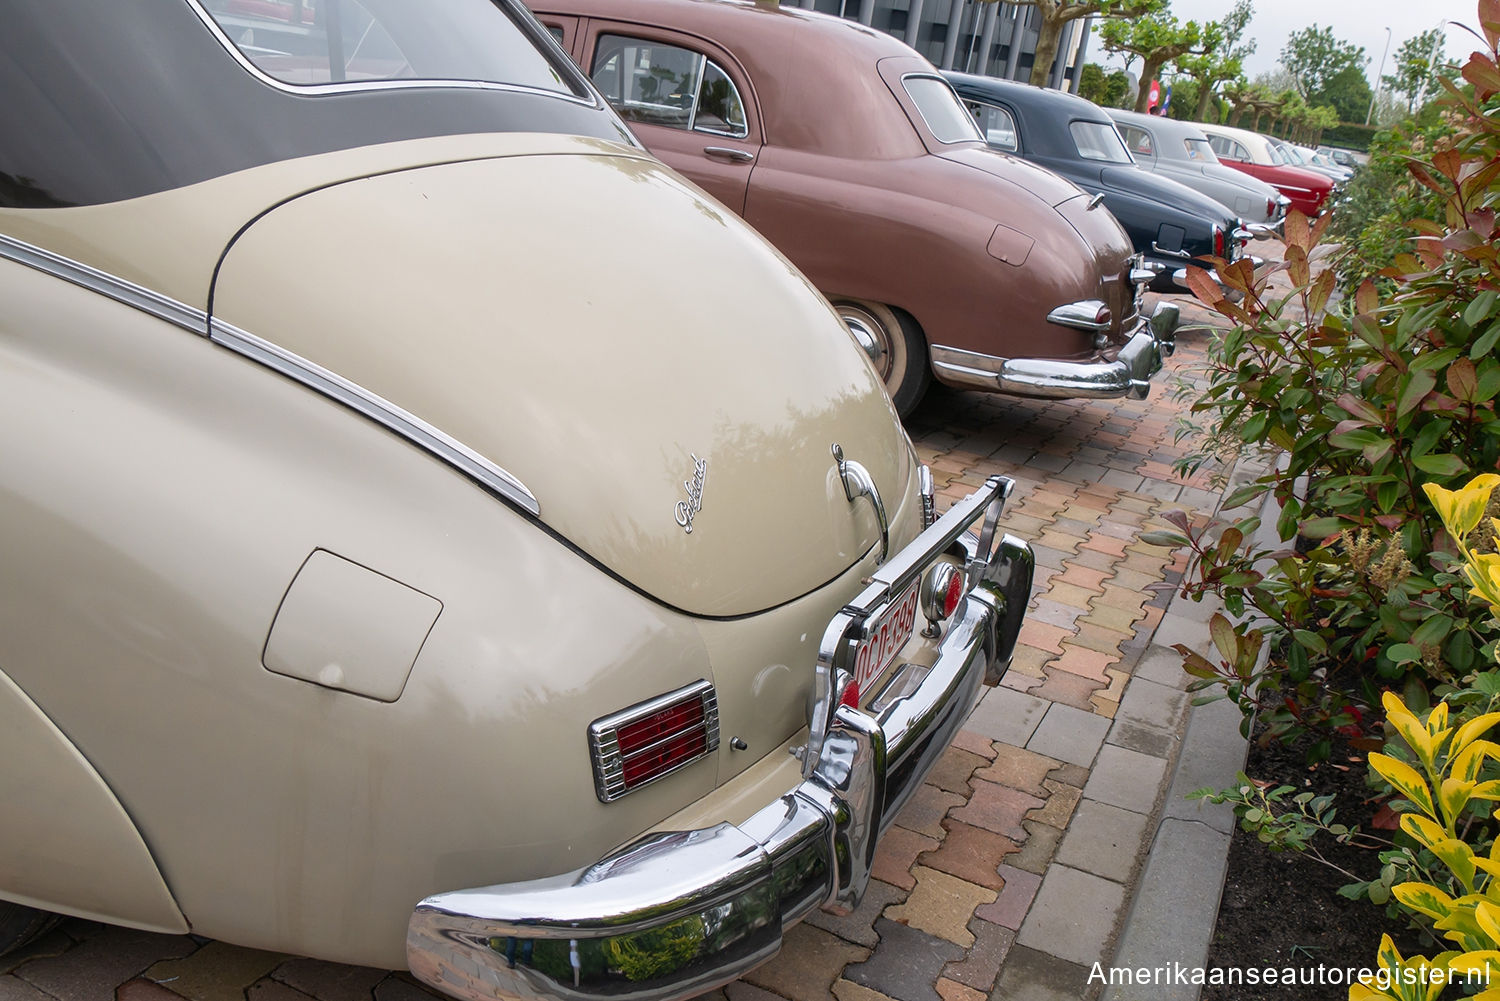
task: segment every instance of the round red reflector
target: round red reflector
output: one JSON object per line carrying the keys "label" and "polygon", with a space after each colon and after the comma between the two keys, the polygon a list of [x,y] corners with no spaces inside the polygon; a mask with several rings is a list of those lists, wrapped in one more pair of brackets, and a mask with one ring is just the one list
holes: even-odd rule
{"label": "round red reflector", "polygon": [[839,705],[846,706],[857,709],[859,705],[860,696],[858,683],[852,681],[846,685],[841,693],[839,701]]}
{"label": "round red reflector", "polygon": [[955,611],[964,592],[964,575],[960,573],[954,573],[949,581],[944,598],[944,619],[950,617]]}

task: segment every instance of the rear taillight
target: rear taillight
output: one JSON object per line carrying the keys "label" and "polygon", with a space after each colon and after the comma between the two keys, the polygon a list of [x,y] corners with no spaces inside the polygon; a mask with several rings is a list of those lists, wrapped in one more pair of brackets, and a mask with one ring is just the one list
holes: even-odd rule
{"label": "rear taillight", "polygon": [[588,729],[598,799],[608,803],[641,786],[662,777],[718,749],[719,725],[717,702],[712,683],[701,681],[597,720]]}
{"label": "rear taillight", "polygon": [[1268,198],[1266,205],[1266,215],[1268,220],[1275,220],[1276,203],[1273,198]]}
{"label": "rear taillight", "polygon": [[945,621],[952,616],[965,592],[965,576],[962,568],[947,562],[938,562],[928,570],[922,581],[920,592],[920,602],[923,615],[928,621],[927,635],[935,635],[938,623]]}
{"label": "rear taillight", "polygon": [[1214,256],[1221,258],[1225,256],[1225,230],[1216,223],[1213,227]]}

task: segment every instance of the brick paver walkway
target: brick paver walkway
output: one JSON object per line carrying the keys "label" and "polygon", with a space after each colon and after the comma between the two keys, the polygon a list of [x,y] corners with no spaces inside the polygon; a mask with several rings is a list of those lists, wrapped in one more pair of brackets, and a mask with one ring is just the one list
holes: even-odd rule
{"label": "brick paver walkway", "polygon": [[[1148,401],[1031,401],[935,389],[909,423],[913,437],[946,502],[961,498],[997,471],[1018,480],[1004,527],[1031,542],[1039,560],[1034,599],[1011,670],[998,689],[989,690],[920,793],[911,800],[882,844],[869,892],[858,912],[841,919],[818,912],[790,932],[778,958],[709,998],[731,1001],[965,1001],[1097,997],[1086,977],[1093,963],[1109,961],[1186,708],[1180,668],[1167,658],[1143,656],[1182,569],[1180,558],[1137,538],[1174,506],[1211,511],[1220,495],[1204,474],[1184,482],[1170,468],[1185,449],[1173,442],[1174,419],[1185,407],[1169,389],[1202,359],[1206,334],[1189,328]],[[411,1001],[428,995],[405,975],[285,957],[182,937],[152,935],[72,920],[23,953],[0,960],[0,1001]],[[1209,314],[1181,297],[1185,325],[1206,323]]]}

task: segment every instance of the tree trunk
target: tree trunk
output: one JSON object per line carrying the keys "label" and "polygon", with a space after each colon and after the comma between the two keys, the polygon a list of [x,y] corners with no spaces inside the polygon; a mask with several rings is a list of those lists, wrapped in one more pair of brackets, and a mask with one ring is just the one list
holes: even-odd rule
{"label": "tree trunk", "polygon": [[1194,117],[1194,121],[1201,122],[1207,122],[1208,106],[1213,95],[1212,88],[1215,82],[1211,76],[1206,75],[1198,81],[1200,90],[1198,105]]}
{"label": "tree trunk", "polygon": [[[1029,81],[1032,86],[1046,87],[1059,49],[1063,21],[1050,18],[1048,12],[1038,7],[1037,14],[1039,21],[1039,34]],[[1011,44],[1016,46],[1022,40],[1013,38]]]}
{"label": "tree trunk", "polygon": [[1253,132],[1259,132],[1259,129],[1262,113],[1259,109],[1255,109],[1255,114],[1251,124],[1249,130]]}
{"label": "tree trunk", "polygon": [[1153,60],[1144,56],[1136,103],[1134,110],[1139,113],[1147,112],[1150,86],[1166,60],[1160,59]]}

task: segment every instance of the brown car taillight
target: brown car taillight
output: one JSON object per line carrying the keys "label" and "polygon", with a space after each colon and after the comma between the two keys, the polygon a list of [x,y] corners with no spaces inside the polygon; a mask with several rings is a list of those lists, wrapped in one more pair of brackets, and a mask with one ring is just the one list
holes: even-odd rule
{"label": "brown car taillight", "polygon": [[596,720],[588,729],[597,796],[607,803],[716,751],[719,743],[719,722],[716,696],[711,682],[701,681]]}

